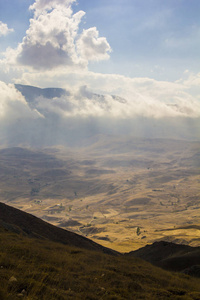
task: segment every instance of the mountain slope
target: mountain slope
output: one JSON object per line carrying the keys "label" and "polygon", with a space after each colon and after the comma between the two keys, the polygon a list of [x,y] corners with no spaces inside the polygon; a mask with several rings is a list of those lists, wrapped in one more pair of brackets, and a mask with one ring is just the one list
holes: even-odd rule
{"label": "mountain slope", "polygon": [[139,257],[155,265],[171,271],[181,271],[188,274],[200,277],[200,247],[192,247],[185,245],[181,245],[168,242],[160,241],[162,242],[156,242],[151,245],[148,245],[140,249],[131,252],[125,255]]}
{"label": "mountain slope", "polygon": [[27,85],[15,84],[15,88],[22,93],[22,95],[26,98],[27,102],[32,103],[34,102],[35,98],[39,97],[43,97],[49,99],[51,99],[55,97],[60,97],[64,95],[68,94],[66,90],[59,88],[46,88],[42,89],[37,87]]}
{"label": "mountain slope", "polygon": [[113,251],[98,244],[86,238],[79,235],[57,227],[50,224],[34,216],[4,204],[0,202],[0,225],[4,228],[18,233],[22,233],[30,237],[35,237],[43,239],[47,239],[51,241],[57,242],[71,246],[75,246],[81,248],[98,251],[110,254],[117,254],[117,252]]}
{"label": "mountain slope", "polygon": [[[101,299],[108,300],[114,299],[118,300],[127,299],[143,299],[147,300],[168,299],[178,300],[183,299],[191,299],[195,300],[200,299],[200,280],[188,276],[175,273],[170,273],[155,267],[146,262],[134,257],[108,255],[99,251],[91,251],[87,249],[88,245],[82,243],[82,248],[72,246],[77,236],[67,234],[68,240],[68,244],[56,243],[51,241],[52,236],[50,231],[47,230],[48,224],[41,223],[32,216],[25,214],[6,205],[1,205],[0,208],[0,274],[1,278],[0,283],[0,299],[7,300],[15,300],[21,298],[32,300],[41,300],[90,299],[96,300]],[[39,231],[40,238],[29,238]],[[52,225],[51,230],[55,233]],[[42,236],[47,239],[41,239]]]}

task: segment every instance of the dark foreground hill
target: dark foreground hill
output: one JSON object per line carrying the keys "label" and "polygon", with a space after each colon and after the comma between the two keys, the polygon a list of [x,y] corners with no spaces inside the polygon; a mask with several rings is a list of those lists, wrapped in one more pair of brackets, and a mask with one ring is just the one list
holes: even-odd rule
{"label": "dark foreground hill", "polygon": [[[82,245],[82,248],[74,246],[73,235],[68,235],[68,243],[63,245],[63,241],[58,242],[52,241],[50,232],[47,233],[44,223],[40,223],[35,217],[25,214],[6,205],[0,205],[0,270],[0,299],[5,300],[13,300],[22,298],[32,300],[39,299],[37,300],[93,299],[117,299],[143,299],[148,300],[159,299],[200,299],[200,280],[183,274],[167,272],[148,263],[138,258],[119,255],[109,255],[98,249],[91,250],[88,246]],[[41,225],[39,238],[36,232],[37,227],[36,224]],[[18,216],[13,216],[15,212]],[[41,232],[44,228],[45,233]],[[18,217],[22,217],[21,221]]]}
{"label": "dark foreground hill", "polygon": [[102,246],[96,243],[91,240],[79,235],[63,229],[52,225],[30,214],[24,212],[18,209],[14,208],[0,202],[0,225],[4,228],[10,231],[23,234],[27,236],[36,238],[45,239],[56,242],[85,249],[99,251],[110,254],[117,254],[117,252]]}
{"label": "dark foreground hill", "polygon": [[156,242],[151,245],[148,245],[140,249],[131,252],[126,255],[129,256],[139,257],[155,265],[170,271],[174,271],[183,272],[187,274],[195,276],[200,277],[200,247],[192,247],[185,245],[181,245],[163,241],[159,242]]}

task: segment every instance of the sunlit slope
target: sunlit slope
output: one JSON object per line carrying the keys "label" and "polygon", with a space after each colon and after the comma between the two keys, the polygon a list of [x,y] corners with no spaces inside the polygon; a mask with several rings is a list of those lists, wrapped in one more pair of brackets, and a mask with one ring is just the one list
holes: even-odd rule
{"label": "sunlit slope", "polygon": [[84,237],[63,229],[52,225],[36,217],[2,203],[0,203],[0,225],[5,229],[12,232],[16,232],[25,236],[34,237],[44,240],[46,239],[51,241],[58,242],[66,245],[79,247],[80,248],[108,253],[111,254],[115,254],[115,252],[109,249],[103,247]]}

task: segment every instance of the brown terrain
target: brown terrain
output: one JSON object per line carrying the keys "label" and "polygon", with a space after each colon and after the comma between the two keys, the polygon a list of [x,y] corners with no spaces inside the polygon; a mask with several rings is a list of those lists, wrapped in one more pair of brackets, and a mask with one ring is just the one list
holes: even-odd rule
{"label": "brown terrain", "polygon": [[[123,255],[107,248],[101,246],[87,238],[51,225],[34,216],[0,202],[0,274],[1,278],[0,285],[0,300],[16,300],[20,298],[33,300],[44,299],[62,300],[69,299],[128,299],[143,299],[147,300],[168,299],[178,300],[183,299],[200,300],[200,290],[199,279],[200,275],[199,254],[199,248],[165,242],[157,242],[135,251]],[[169,272],[160,268],[162,268],[180,272]]]}
{"label": "brown terrain", "polygon": [[171,242],[193,246],[200,246],[200,182],[199,169],[200,163],[199,154],[200,142],[194,142],[159,139],[131,139],[100,136],[80,148],[66,148],[62,147],[38,149],[20,147],[0,149],[0,201],[34,215],[52,224],[85,236],[102,245],[121,252],[128,252],[142,247],[157,241]]}

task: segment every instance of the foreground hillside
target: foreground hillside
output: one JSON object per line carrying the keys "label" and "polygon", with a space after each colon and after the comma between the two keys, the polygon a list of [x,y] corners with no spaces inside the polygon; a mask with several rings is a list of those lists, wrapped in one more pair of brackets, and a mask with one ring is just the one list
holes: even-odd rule
{"label": "foreground hillside", "polygon": [[115,252],[92,241],[84,237],[66,230],[59,228],[48,223],[43,221],[36,217],[14,208],[4,204],[0,202],[0,224],[3,228],[12,232],[20,233],[26,236],[39,238],[44,240],[45,239],[56,242],[59,242],[66,245],[73,246],[77,246],[84,249],[98,251],[110,254],[115,254]]}
{"label": "foreground hillside", "polygon": [[[152,299],[200,299],[200,280],[182,274],[172,273],[162,270],[138,258],[119,255],[111,255],[98,251],[90,250],[73,246],[69,238],[68,245],[51,241],[47,238],[37,237],[32,238],[23,230],[21,225],[9,224],[1,219],[0,226],[0,299],[9,300],[13,300],[21,298],[33,300],[52,299]],[[7,207],[7,214],[9,214],[9,207]],[[27,214],[27,219],[32,217]],[[31,219],[33,223],[34,228],[34,219]]]}

